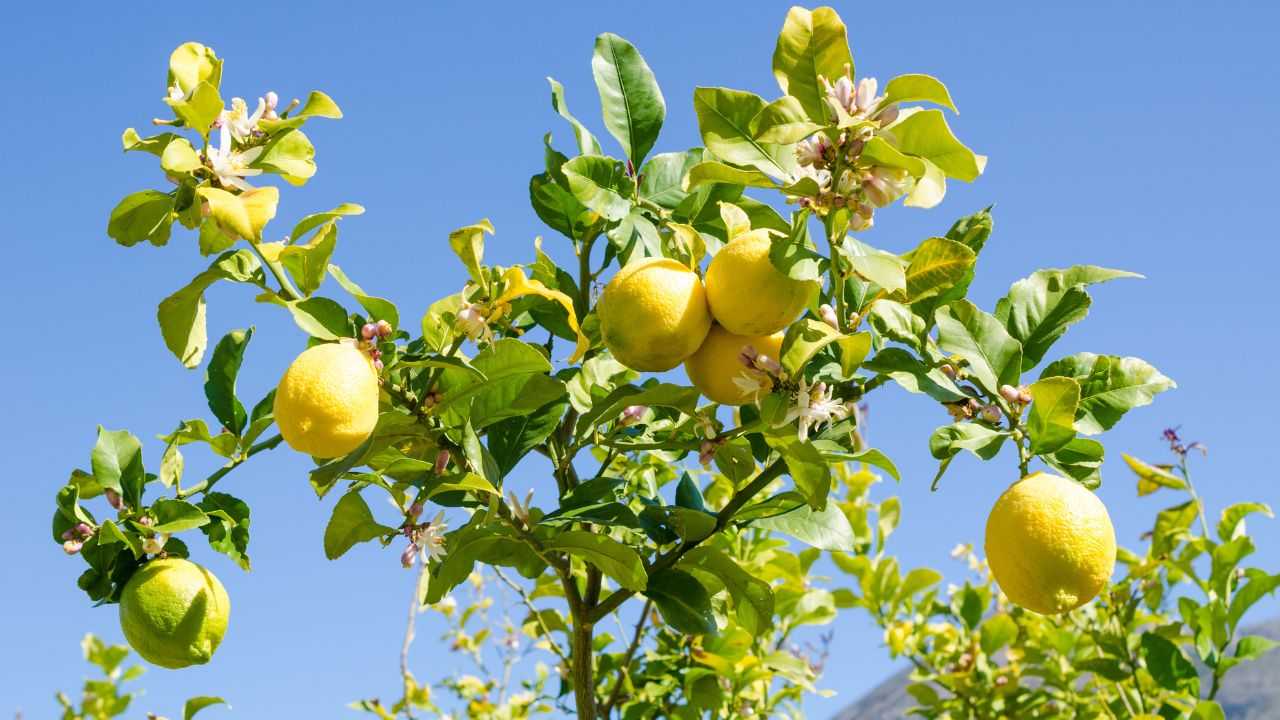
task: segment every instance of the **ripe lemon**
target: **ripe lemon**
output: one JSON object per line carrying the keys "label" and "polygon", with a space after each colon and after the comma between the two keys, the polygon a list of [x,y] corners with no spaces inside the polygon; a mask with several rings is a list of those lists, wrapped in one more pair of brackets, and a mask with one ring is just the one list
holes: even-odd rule
{"label": "ripe lemon", "polygon": [[991,571],[1003,592],[1015,603],[1042,614],[1063,613],[1085,604],[1098,594],[1113,574],[1116,555],[1115,533],[1105,506],[1095,494],[1074,481],[1038,471],[1014,483],[997,500],[988,518],[985,536],[985,549]]}
{"label": "ripe lemon", "polygon": [[674,368],[696,351],[706,337],[712,322],[701,278],[689,268],[671,259],[649,258],[629,264],[621,269],[606,287],[598,305],[601,332],[604,343],[620,363],[637,371],[665,371]]}
{"label": "ripe lemon", "polygon": [[126,584],[121,596],[119,609],[121,626],[128,643],[146,660],[161,667],[176,669],[208,662],[220,643],[227,629],[231,603],[220,581],[208,570],[185,559],[169,558],[154,560],[139,568]]}
{"label": "ripe lemon", "polygon": [[758,384],[761,392],[768,392],[772,386],[772,382],[766,373],[747,368],[740,359],[744,347],[751,347],[757,355],[764,354],[775,361],[779,360],[783,336],[781,332],[770,335],[752,336],[734,335],[718,324],[714,324],[700,348],[685,361],[685,370],[693,385],[710,400],[727,405],[741,405],[755,400],[759,392],[752,392],[749,386],[753,381]]}
{"label": "ripe lemon", "polygon": [[769,258],[771,242],[767,230],[753,230],[737,236],[714,255],[708,266],[706,277],[707,296],[713,317],[730,332],[740,335],[768,335],[782,330],[801,313],[818,287],[816,282],[791,279],[774,267]]}
{"label": "ripe lemon", "polygon": [[371,434],[377,422],[379,393],[377,375],[369,356],[352,343],[342,342],[314,346],[301,353],[285,372],[277,388],[274,403],[275,421],[284,439],[292,449],[320,458],[332,458],[346,455],[362,444]]}

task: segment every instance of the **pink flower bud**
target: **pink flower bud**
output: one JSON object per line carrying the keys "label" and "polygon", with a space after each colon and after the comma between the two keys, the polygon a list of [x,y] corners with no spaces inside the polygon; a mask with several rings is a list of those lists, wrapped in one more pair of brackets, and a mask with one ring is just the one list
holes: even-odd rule
{"label": "pink flower bud", "polygon": [[441,449],[437,455],[434,464],[434,470],[435,474],[440,475],[446,471],[451,459],[450,451]]}
{"label": "pink flower bud", "polygon": [[876,119],[883,125],[894,123],[899,116],[899,107],[896,103],[887,106],[877,114]]}
{"label": "pink flower bud", "polygon": [[154,520],[149,516],[142,516],[136,520],[137,523],[145,527],[150,527],[154,525]]}
{"label": "pink flower bud", "polygon": [[718,449],[719,443],[713,440],[704,440],[700,443],[699,450],[699,462],[704,466],[708,466],[712,461]]}
{"label": "pink flower bud", "polygon": [[108,488],[104,492],[106,499],[113,509],[119,510],[123,509],[124,504],[119,493],[112,489]]}
{"label": "pink flower bud", "polygon": [[422,502],[415,502],[410,507],[407,514],[411,519],[415,520],[420,517],[424,509]]}
{"label": "pink flower bud", "polygon": [[757,368],[773,375],[780,375],[783,369],[778,361],[765,354],[759,354],[754,359],[754,366]]}
{"label": "pink flower bud", "polygon": [[278,96],[276,92],[272,91],[268,91],[264,96],[264,100],[267,108],[273,110],[278,106]]}
{"label": "pink flower bud", "polygon": [[361,329],[361,335],[364,340],[371,340],[377,333],[377,327],[372,323],[365,323]]}
{"label": "pink flower bud", "polygon": [[642,418],[647,409],[647,406],[641,405],[633,405],[625,407],[621,414],[620,423],[624,426],[628,426],[636,423]]}
{"label": "pink flower bud", "polygon": [[824,322],[834,329],[839,329],[838,318],[834,309],[830,304],[822,304],[819,309],[819,315],[823,322]]}
{"label": "pink flower bud", "polygon": [[381,373],[384,367],[383,362],[379,359],[375,359],[373,362],[373,366],[376,372]]}
{"label": "pink flower bud", "polygon": [[982,408],[981,413],[983,419],[990,423],[999,423],[1001,416],[1000,409],[995,405],[987,405]]}
{"label": "pink flower bud", "polygon": [[1007,402],[1016,404],[1021,402],[1021,394],[1019,390],[1011,385],[1006,384],[1001,386],[999,390],[1000,394]]}
{"label": "pink flower bud", "polygon": [[75,533],[82,537],[87,537],[92,535],[94,531],[88,524],[82,522],[77,524],[74,528]]}
{"label": "pink flower bud", "polygon": [[401,554],[400,561],[404,568],[411,568],[414,564],[418,554],[419,549],[417,545],[413,543],[410,543]]}
{"label": "pink flower bud", "polygon": [[393,329],[390,323],[384,320],[378,320],[375,326],[377,335],[383,338],[389,337],[392,333]]}
{"label": "pink flower bud", "polygon": [[748,368],[755,368],[754,364],[757,353],[753,346],[747,345],[742,347],[738,357],[741,364]]}
{"label": "pink flower bud", "polygon": [[82,542],[74,540],[67,540],[62,546],[65,553],[69,555],[73,555],[79,552],[83,545]]}

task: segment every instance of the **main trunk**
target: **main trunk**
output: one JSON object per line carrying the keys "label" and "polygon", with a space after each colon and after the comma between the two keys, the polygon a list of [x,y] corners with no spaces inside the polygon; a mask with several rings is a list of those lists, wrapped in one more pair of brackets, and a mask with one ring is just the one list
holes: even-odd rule
{"label": "main trunk", "polygon": [[593,627],[575,619],[572,631],[571,657],[571,671],[577,711],[579,720],[597,720],[593,655]]}

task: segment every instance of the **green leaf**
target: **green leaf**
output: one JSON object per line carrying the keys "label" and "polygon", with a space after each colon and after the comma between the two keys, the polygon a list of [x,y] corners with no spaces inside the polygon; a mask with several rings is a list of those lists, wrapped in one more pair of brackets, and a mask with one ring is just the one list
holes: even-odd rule
{"label": "green leaf", "polygon": [[1101,484],[1100,470],[1104,457],[1104,448],[1102,444],[1091,439],[1077,437],[1055,452],[1041,456],[1046,463],[1065,475],[1076,480],[1092,490]]}
{"label": "green leaf", "polygon": [[774,188],[778,185],[767,175],[755,169],[739,168],[716,161],[702,161],[690,168],[685,177],[685,189],[690,191],[703,186],[723,183],[727,184],[766,188]]}
{"label": "green leaf", "polygon": [[1074,419],[1080,398],[1080,386],[1073,378],[1056,377],[1043,379],[1031,385],[1029,391],[1033,400],[1027,420],[1027,428],[1031,443],[1030,449],[1035,454],[1051,453],[1066,445],[1075,437]]}
{"label": "green leaf", "polygon": [[372,320],[386,320],[394,329],[399,328],[399,317],[398,310],[392,302],[383,298],[369,295],[358,285],[353,281],[349,279],[339,266],[330,263],[327,267],[328,272],[340,286],[362,306]]}
{"label": "green leaf", "polygon": [[291,184],[300,185],[316,173],[316,165],[314,161],[315,149],[308,137],[299,129],[287,129],[282,132],[272,135],[252,166],[280,174]]}
{"label": "green leaf", "polygon": [[785,95],[765,106],[752,120],[751,127],[753,137],[761,142],[768,143],[793,144],[822,129],[823,125],[809,121],[799,99]]}
{"label": "green leaf", "polygon": [[1118,659],[1107,657],[1097,657],[1074,661],[1075,670],[1091,673],[1106,680],[1114,682],[1122,682],[1130,678],[1133,674]]}
{"label": "green leaf", "polygon": [[664,208],[674,210],[689,195],[685,186],[685,180],[695,168],[704,163],[705,151],[700,148],[682,152],[664,153],[653,156],[641,167],[640,174],[639,196]]}
{"label": "green leaf", "polygon": [[681,633],[696,635],[715,633],[716,625],[710,604],[710,598],[705,587],[689,573],[674,569],[667,569],[650,576],[643,594],[654,601],[665,622]]}
{"label": "green leaf", "polygon": [[1023,371],[1029,370],[1039,363],[1053,343],[1064,334],[1067,328],[1087,315],[1092,300],[1082,286],[1125,277],[1140,277],[1133,273],[1090,266],[1076,266],[1071,268],[1043,270],[1013,284],[1007,296],[998,302],[995,314],[1005,324],[1011,335],[1022,343],[1024,348]]}
{"label": "green leaf", "polygon": [[324,341],[333,341],[353,337],[354,330],[346,309],[336,301],[326,297],[315,296],[299,301],[282,301],[276,295],[266,296],[266,301],[281,305],[289,311],[296,325],[311,337]]}
{"label": "green leaf", "polygon": [[983,652],[988,655],[992,655],[1002,648],[1015,640],[1018,634],[1018,627],[1016,623],[1008,614],[1001,613],[990,617],[983,622],[980,628],[980,642]]}
{"label": "green leaf", "polygon": [[975,153],[954,137],[941,110],[930,109],[907,114],[888,128],[888,132],[897,140],[897,146],[902,152],[924,158],[935,164],[948,177],[972,182],[982,173],[986,163],[986,158]]}
{"label": "green leaf", "polygon": [[1239,534],[1244,532],[1244,521],[1246,516],[1253,513],[1259,513],[1273,519],[1274,515],[1269,505],[1258,502],[1245,502],[1233,504],[1223,510],[1217,528],[1217,535],[1223,543],[1233,539]]}
{"label": "green leaf", "polygon": [[171,87],[176,85],[183,93],[187,93],[201,83],[207,82],[216,87],[220,85],[222,66],[222,61],[214,53],[213,49],[196,42],[186,42],[176,48],[170,55],[168,69],[167,86]]}
{"label": "green leaf", "polygon": [[[878,299],[871,304],[866,313],[867,322],[881,335],[890,340],[907,345],[918,350],[923,346],[923,338],[926,332],[926,322],[916,314],[907,306],[892,300]],[[918,369],[924,370],[924,367],[921,363]]]}
{"label": "green leaf", "polygon": [[504,338],[493,343],[477,354],[471,363],[473,372],[448,367],[441,375],[439,388],[442,396],[435,412],[468,417],[478,430],[504,419],[532,412],[565,394],[564,382],[549,376],[551,365],[541,349],[513,338]]}
{"label": "green leaf", "polygon": [[915,303],[924,299],[944,294],[956,287],[966,287],[976,261],[976,253],[966,245],[950,239],[934,237],[927,239],[911,252],[904,278],[904,290],[899,294],[906,303]]}
{"label": "green leaf", "polygon": [[944,236],[948,239],[958,242],[967,246],[976,254],[980,253],[995,227],[990,206],[983,210],[957,220]]}
{"label": "green leaf", "polygon": [[122,494],[125,498],[127,504],[134,508],[140,507],[141,492],[145,477],[141,444],[137,438],[126,430],[108,430],[98,425],[97,440],[91,454],[91,468],[94,477],[101,487],[111,489]]}
{"label": "green leaf", "polygon": [[1190,714],[1190,720],[1226,720],[1226,715],[1222,707],[1218,702],[1211,700],[1200,700]]}
{"label": "green leaf", "polygon": [[300,109],[286,118],[274,119],[264,119],[260,121],[260,126],[269,133],[274,133],[282,129],[301,127],[307,119],[315,117],[334,119],[339,119],[344,116],[338,105],[326,94],[320,91],[311,91]]}
{"label": "green leaf", "polygon": [[563,86],[552,77],[547,78],[551,88],[551,103],[554,110],[572,126],[580,155],[599,155],[603,154],[599,143],[589,130],[570,113],[565,100]]}
{"label": "green leaf", "polygon": [[629,384],[618,387],[592,406],[591,410],[580,418],[577,425],[577,435],[582,438],[596,426],[616,419],[625,407],[632,405],[642,405],[674,408],[685,414],[693,415],[699,395],[696,388],[656,382],[650,382],[643,386]]}
{"label": "green leaf", "polygon": [[603,33],[596,38],[592,64],[593,75],[600,97],[605,126],[623,147],[633,166],[638,167],[654,145],[665,118],[665,101],[653,73],[637,49],[626,40],[612,33]]}
{"label": "green leaf", "polygon": [[188,173],[204,166],[194,148],[187,139],[179,137],[166,144],[160,156],[161,168],[168,174],[177,174]]}
{"label": "green leaf", "polygon": [[187,368],[195,367],[200,363],[207,345],[204,291],[218,280],[225,280],[256,285],[265,289],[265,276],[256,257],[249,250],[240,250],[223,254],[213,261],[208,269],[198,275],[187,285],[162,301],[158,308],[157,317],[166,346]]}
{"label": "green leaf", "polygon": [[1021,347],[1018,341],[1009,335],[1001,323],[993,316],[980,310],[968,300],[959,300],[937,310],[936,319],[939,330],[938,345],[943,349],[959,356],[967,362],[966,371],[992,396],[1005,384],[1017,386],[1021,370]]}
{"label": "green leaf", "polygon": [[938,460],[947,460],[962,450],[968,451],[984,460],[990,460],[998,453],[1008,435],[1006,431],[994,429],[977,423],[957,423],[937,428],[931,435],[929,441],[931,455]]}
{"label": "green leaf", "polygon": [[1126,453],[1122,453],[1122,457],[1130,469],[1137,475],[1139,480],[1137,490],[1140,496],[1151,494],[1161,487],[1181,490],[1186,488],[1186,484],[1183,479],[1171,472],[1170,466],[1159,466],[1150,464]]}
{"label": "green leaf", "polygon": [[897,598],[898,602],[913,598],[916,594],[931,588],[939,583],[943,578],[942,573],[930,568],[915,568],[907,574],[897,592]]}
{"label": "green leaf", "polygon": [[751,93],[724,88],[700,87],[694,91],[694,104],[702,140],[707,149],[717,157],[732,164],[753,167],[771,176],[790,181],[798,168],[791,146],[757,141],[751,133],[752,121],[766,106],[765,100]]}
{"label": "green leaf", "polygon": [[530,200],[535,212],[544,223],[561,234],[572,239],[582,237],[587,227],[597,220],[598,216],[579,202],[568,189],[566,180],[563,186],[546,173],[532,176],[529,188]]}
{"label": "green leaf", "polygon": [[197,84],[189,90],[183,99],[162,98],[164,102],[171,107],[176,117],[186,126],[198,132],[204,138],[208,138],[212,125],[218,118],[224,108],[224,103],[216,86],[212,82],[204,81]]}
{"label": "green leaf", "polygon": [[183,720],[191,720],[197,713],[206,708],[216,705],[227,705],[230,707],[223,698],[212,696],[197,696],[185,700],[183,712]]}
{"label": "green leaf", "polygon": [[1148,671],[1157,684],[1166,689],[1177,692],[1184,691],[1198,695],[1199,687],[1199,679],[1195,667],[1185,656],[1179,647],[1169,639],[1152,632],[1143,632],[1141,639],[1141,655]]}
{"label": "green leaf", "polygon": [[266,224],[276,215],[278,203],[278,189],[274,187],[262,187],[247,191],[237,195],[221,189],[210,187],[198,187],[195,194],[208,205],[210,219],[218,223],[220,230],[228,235],[249,240],[261,241]]}
{"label": "green leaf", "polygon": [[624,164],[619,160],[605,156],[587,155],[574,158],[565,163],[562,168],[573,196],[586,207],[610,220],[619,221],[626,217],[631,210],[630,190],[631,180],[627,177]]}
{"label": "green leaf", "polygon": [[1238,640],[1234,657],[1244,660],[1255,660],[1277,647],[1280,647],[1280,643],[1267,637],[1258,635],[1248,635]]}
{"label": "green leaf", "polygon": [[488,433],[488,448],[498,465],[500,474],[504,477],[512,470],[524,456],[544,442],[557,427],[568,406],[566,398],[550,402],[532,412],[508,418],[490,426]]}
{"label": "green leaf", "polygon": [[821,510],[827,507],[832,483],[831,468],[812,441],[801,441],[790,427],[786,427],[775,433],[767,433],[764,438],[774,450],[778,452],[784,461],[797,490],[801,492],[812,509]]}
{"label": "green leaf", "polygon": [[210,522],[201,527],[211,548],[226,555],[238,564],[243,570],[248,571],[251,565],[247,550],[249,541],[250,509],[247,503],[229,494],[220,492],[206,492],[199,505],[209,518]]}
{"label": "green leaf", "polygon": [[233,330],[223,337],[216,346],[205,373],[204,391],[211,411],[227,430],[239,436],[244,430],[248,417],[244,407],[236,395],[236,379],[242,364],[244,353],[253,333],[253,327],[246,330]]}
{"label": "green leaf", "polygon": [[298,244],[313,230],[326,225],[330,222],[348,216],[356,216],[364,214],[365,210],[363,206],[352,203],[342,203],[331,210],[323,212],[310,214],[304,217],[295,225],[288,238],[288,244]]}
{"label": "green leaf", "polygon": [[132,246],[144,240],[149,240],[154,246],[163,246],[168,242],[174,217],[174,196],[155,190],[144,190],[127,196],[119,202],[111,212],[107,230],[107,235],[121,245]]}
{"label": "green leaf", "polygon": [[781,364],[789,375],[798,375],[808,361],[817,353],[828,345],[841,339],[843,335],[825,323],[811,318],[803,318],[788,326],[781,348]]}
{"label": "green leaf", "polygon": [[310,296],[318,289],[323,281],[328,262],[334,251],[338,234],[336,224],[332,222],[325,225],[308,243],[287,245],[280,250],[277,260],[289,273],[304,296]]}
{"label": "green leaf", "polygon": [[800,7],[792,7],[788,13],[776,44],[772,62],[773,73],[783,93],[796,98],[812,120],[826,122],[829,114],[822,79],[834,84],[842,76],[853,76],[854,63],[848,44],[846,28],[835,10],[825,7],[810,11]]}
{"label": "green leaf", "polygon": [[640,209],[634,207],[616,227],[608,231],[607,236],[621,263],[626,264],[637,251],[640,256],[655,257],[662,256],[662,240],[657,228]]}
{"label": "green leaf", "polygon": [[796,509],[777,515],[751,520],[749,526],[761,529],[786,534],[806,544],[821,550],[851,552],[856,551],[856,540],[854,532],[846,516],[835,503],[828,503],[822,511],[816,511],[807,505],[800,505]]}
{"label": "green leaf", "polygon": [[611,538],[585,531],[566,531],[552,537],[545,545],[546,551],[563,552],[580,558],[596,567],[622,587],[637,592],[644,591],[648,579],[642,560],[635,550]]}
{"label": "green leaf", "polygon": [[159,498],[153,504],[151,508],[157,522],[153,528],[156,532],[167,533],[176,533],[206,525],[209,521],[207,515],[197,506],[184,501],[166,498]]}
{"label": "green leaf", "polygon": [[[849,236],[840,246],[841,254],[848,259],[852,268],[860,277],[877,285],[890,293],[906,293],[906,264],[897,256],[874,248]],[[917,276],[917,282],[923,280],[923,276]]]}
{"label": "green leaf", "polygon": [[460,228],[451,232],[449,236],[449,243],[452,250],[460,259],[473,280],[482,287],[486,286],[487,278],[481,268],[484,251],[484,233],[494,234],[494,227],[488,219],[484,219],[477,223]]}
{"label": "green leaf", "polygon": [[910,102],[930,102],[958,112],[946,86],[936,78],[923,74],[906,74],[890,79],[885,87],[883,104]]}
{"label": "green leaf", "polygon": [[754,635],[766,631],[771,627],[775,604],[773,591],[769,583],[749,573],[724,552],[702,545],[685,554],[680,563],[682,567],[703,571],[713,575],[723,583],[733,600],[737,619],[744,629]]}
{"label": "green leaf", "polygon": [[337,503],[325,530],[323,543],[326,557],[330,560],[336,559],[345,553],[356,544],[396,533],[395,529],[376,522],[367,504],[357,491],[347,492]]}
{"label": "green leaf", "polygon": [[1240,583],[1230,603],[1227,614],[1227,621],[1229,626],[1233,631],[1248,610],[1266,596],[1272,594],[1280,584],[1280,572],[1273,575],[1255,568],[1245,569],[1245,580]]}
{"label": "green leaf", "polygon": [[1139,358],[1079,353],[1049,364],[1041,374],[1042,378],[1058,376],[1075,378],[1081,385],[1081,399],[1076,421],[1076,429],[1085,434],[1096,434],[1113,427],[1128,410],[1150,404],[1156,394],[1176,387],[1176,383]]}

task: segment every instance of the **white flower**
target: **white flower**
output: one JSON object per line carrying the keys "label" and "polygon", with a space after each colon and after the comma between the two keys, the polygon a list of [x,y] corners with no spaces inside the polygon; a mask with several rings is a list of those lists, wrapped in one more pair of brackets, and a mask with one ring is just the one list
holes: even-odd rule
{"label": "white flower", "polygon": [[856,96],[853,98],[857,106],[851,110],[856,113],[865,114],[869,112],[880,100],[877,96],[878,84],[877,80],[872,77],[861,79],[857,84]]}
{"label": "white flower", "polygon": [[848,405],[833,399],[833,389],[821,382],[810,388],[806,380],[801,378],[795,403],[786,413],[784,424],[798,419],[798,436],[801,441],[807,440],[811,429],[818,430],[824,423],[828,424],[848,417],[850,411]]}
{"label": "white flower", "polygon": [[264,97],[266,107],[266,111],[263,116],[267,120],[275,120],[279,117],[276,111],[278,103],[278,95],[273,91],[268,91]]}
{"label": "white flower", "polygon": [[224,123],[219,130],[219,147],[209,149],[209,159],[212,171],[221,185],[235,188],[246,191],[254,188],[242,178],[261,174],[262,170],[248,167],[264,152],[262,146],[243,151],[233,151],[230,130]]}
{"label": "white flower", "polygon": [[757,371],[743,370],[731,380],[741,393],[754,402],[762,392],[766,392],[772,388],[772,381],[765,375]]}
{"label": "white flower", "polygon": [[530,489],[522,503],[512,490],[507,493],[512,515],[522,523],[527,526],[529,523],[529,510],[534,490]]}
{"label": "white flower", "polygon": [[949,557],[957,559],[968,554],[970,550],[970,546],[966,544],[961,543],[952,548]]}
{"label": "white flower", "polygon": [[417,534],[417,544],[422,548],[422,552],[430,559],[439,560],[447,554],[444,534],[448,527],[444,520],[443,511],[440,511],[431,522],[424,526]]}
{"label": "white flower", "polygon": [[464,301],[456,316],[455,327],[473,341],[481,340],[492,341],[492,333],[486,321],[478,306]]}
{"label": "white flower", "polygon": [[267,105],[265,99],[260,97],[255,111],[249,115],[247,104],[243,98],[235,97],[229,110],[223,110],[219,117],[223,126],[230,126],[233,136],[238,140],[243,140],[249,138],[257,128],[258,123],[266,111]]}
{"label": "white flower", "polygon": [[797,143],[795,151],[799,164],[803,166],[819,165],[825,161],[825,153],[828,148],[827,139],[823,134],[817,134]]}
{"label": "white flower", "polygon": [[848,76],[843,76],[832,86],[828,92],[829,96],[848,111],[853,112],[856,110],[855,101],[856,94],[853,82]]}
{"label": "white flower", "polygon": [[863,174],[861,187],[864,195],[871,205],[878,207],[885,207],[910,189],[911,181],[910,175],[905,169],[877,166]]}

